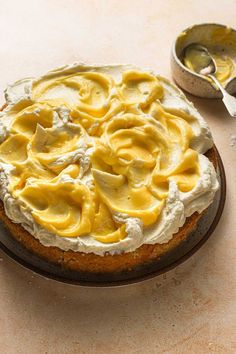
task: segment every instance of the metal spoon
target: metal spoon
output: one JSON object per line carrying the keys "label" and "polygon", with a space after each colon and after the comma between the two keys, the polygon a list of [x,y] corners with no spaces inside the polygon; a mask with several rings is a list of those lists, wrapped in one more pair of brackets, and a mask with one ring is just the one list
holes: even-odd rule
{"label": "metal spoon", "polygon": [[228,111],[231,116],[236,118],[236,98],[228,93],[223,87],[216,77],[215,75],[216,71],[216,64],[213,58],[209,52],[206,47],[196,43],[194,43],[187,46],[184,50],[184,58],[188,58],[187,57],[190,51],[194,51],[194,56],[192,56],[191,63],[194,71],[201,75],[203,75],[211,78],[221,92],[223,96],[223,101]]}

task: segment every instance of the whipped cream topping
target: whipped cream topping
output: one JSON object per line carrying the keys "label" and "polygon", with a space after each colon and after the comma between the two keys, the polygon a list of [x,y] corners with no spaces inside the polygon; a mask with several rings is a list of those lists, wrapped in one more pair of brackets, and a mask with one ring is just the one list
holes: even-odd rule
{"label": "whipped cream topping", "polygon": [[[167,113],[174,114],[184,118],[188,123],[192,131],[190,142],[190,148],[198,153],[198,177],[189,190],[182,190],[175,179],[171,177],[166,197],[158,218],[150,224],[145,224],[146,220],[136,216],[131,216],[117,209],[109,208],[114,222],[120,225],[124,225],[126,236],[112,242],[102,242],[97,238],[85,233],[80,237],[62,237],[48,229],[36,220],[29,205],[12,190],[11,186],[15,178],[15,167],[7,161],[0,161],[0,197],[3,201],[7,216],[15,223],[19,223],[45,246],[55,246],[65,250],[71,250],[102,255],[107,252],[112,254],[132,251],[144,244],[167,243],[184,223],[186,218],[196,212],[202,212],[212,201],[219,186],[214,168],[211,162],[203,155],[213,144],[211,133],[206,123],[194,107],[177,87],[161,76],[155,75],[163,88],[163,96],[161,100],[161,106]],[[38,124],[30,145],[33,153],[48,170],[59,173],[56,183],[80,186],[91,191],[95,188],[95,180],[100,189],[101,196],[106,197],[103,184],[107,177],[107,172],[100,171],[96,165],[91,171],[90,166],[96,147],[96,138],[91,138],[89,134],[95,134],[100,128],[100,123],[96,118],[88,128],[85,117],[82,127],[72,122],[70,117],[73,113],[72,107],[76,99],[73,92],[69,93],[69,105],[57,105],[52,108],[51,127],[45,126],[41,112],[48,114],[43,102],[17,119],[20,123],[19,125],[15,119],[15,112],[25,107],[33,107],[36,101],[37,87],[42,87],[46,81],[65,75],[72,75],[77,72],[86,73],[86,71],[110,75],[115,82],[121,82],[123,73],[129,70],[141,70],[133,67],[117,65],[111,66],[88,66],[80,64],[76,64],[57,69],[37,79],[27,79],[21,80],[8,87],[5,92],[7,107],[0,113],[0,131],[1,141],[5,141],[9,135],[13,125],[17,132],[21,129],[23,120],[29,113],[29,117],[38,116]],[[42,146],[61,133],[67,132],[70,139],[76,134],[80,136],[79,143],[72,151],[64,151],[60,153],[55,153],[56,149],[53,150],[53,159],[48,159],[46,155],[42,155]],[[62,86],[56,90],[47,93],[47,99],[56,100],[58,96],[62,96],[63,90]],[[158,114],[158,106],[154,106],[153,111],[148,113],[148,118],[155,129],[161,129],[157,123],[152,121],[150,117]],[[113,87],[103,103],[105,112],[112,97],[117,96]],[[123,114],[121,108],[116,112],[117,105],[112,112],[112,116],[119,124],[119,117]],[[75,174],[67,169],[69,165],[77,163],[80,167],[79,172]],[[35,186],[33,176],[27,179],[26,186]],[[110,144],[112,136],[107,133],[103,140],[108,139]],[[27,129],[23,133],[32,136],[32,132]],[[37,166],[39,173],[45,173]],[[134,186],[141,182],[135,180]],[[108,132],[113,129],[104,127]],[[48,171],[44,178],[49,178]],[[36,86],[36,94],[32,88]],[[28,168],[31,172],[32,165]]]}

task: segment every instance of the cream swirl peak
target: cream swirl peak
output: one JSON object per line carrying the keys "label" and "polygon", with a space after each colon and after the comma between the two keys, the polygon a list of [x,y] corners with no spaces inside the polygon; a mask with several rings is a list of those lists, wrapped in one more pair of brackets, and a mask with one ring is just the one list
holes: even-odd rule
{"label": "cream swirl peak", "polygon": [[128,66],[89,66],[76,64],[52,71],[38,79],[24,79],[8,87],[6,91],[7,106],[1,114],[2,137],[0,146],[1,184],[1,195],[7,214],[12,221],[19,223],[45,245],[57,246],[63,249],[95,253],[131,251],[146,243],[166,243],[184,222],[186,217],[197,211],[201,212],[212,202],[218,184],[215,171],[210,161],[203,155],[213,144],[210,132],[205,122],[196,110],[179,90],[165,79],[150,72]]}

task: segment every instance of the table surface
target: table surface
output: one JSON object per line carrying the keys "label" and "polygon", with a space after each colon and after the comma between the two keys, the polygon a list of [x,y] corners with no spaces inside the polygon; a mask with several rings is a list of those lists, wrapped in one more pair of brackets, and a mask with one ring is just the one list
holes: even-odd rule
{"label": "table surface", "polygon": [[[188,261],[162,276],[131,286],[107,289],[84,288],[61,284],[38,276],[16,264],[1,252],[0,275],[0,352],[4,354],[27,353],[70,353],[195,353],[236,353],[236,271],[236,220],[235,216],[236,200],[236,148],[232,138],[236,133],[236,121],[230,118],[220,100],[201,99],[188,96],[206,119],[211,129],[225,166],[228,186],[227,200],[223,216],[215,232],[206,244]],[[0,22],[0,93],[10,83],[25,76],[37,75],[60,65],[77,61],[92,63],[130,63],[152,68],[161,74],[171,78],[169,61],[171,44],[181,30],[194,23],[215,22],[235,26],[236,0],[202,0],[152,0],[118,1],[108,0],[37,0],[1,1]],[[5,102],[2,94],[0,101]]]}

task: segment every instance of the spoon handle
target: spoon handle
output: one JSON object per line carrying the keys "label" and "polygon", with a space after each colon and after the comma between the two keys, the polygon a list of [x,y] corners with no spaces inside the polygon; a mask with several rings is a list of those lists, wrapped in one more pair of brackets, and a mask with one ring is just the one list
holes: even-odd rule
{"label": "spoon handle", "polygon": [[231,116],[236,118],[236,98],[228,93],[222,86],[220,82],[218,81],[214,75],[208,75],[215,83],[222,93],[223,97],[222,101],[223,99],[224,104],[228,111]]}

